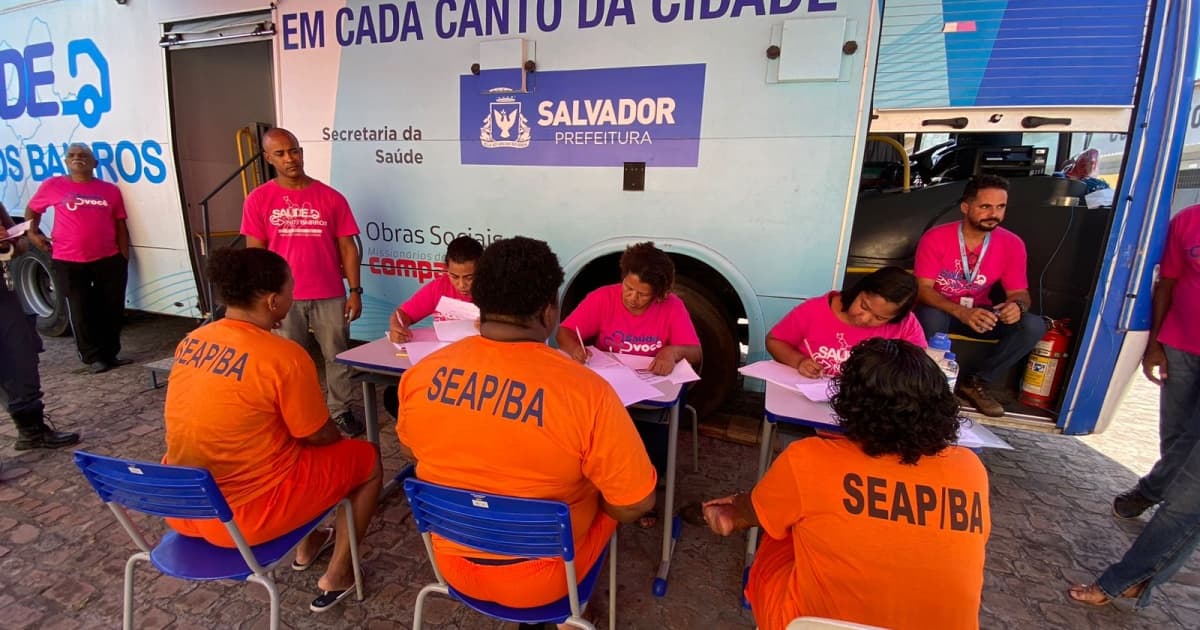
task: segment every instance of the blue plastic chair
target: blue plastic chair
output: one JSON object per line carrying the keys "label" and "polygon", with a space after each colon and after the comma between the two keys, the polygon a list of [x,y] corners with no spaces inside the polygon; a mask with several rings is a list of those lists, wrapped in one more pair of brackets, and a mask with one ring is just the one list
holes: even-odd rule
{"label": "blue plastic chair", "polygon": [[[414,520],[423,539],[437,582],[426,585],[418,594],[415,606],[413,630],[421,630],[425,597],[434,592],[446,595],[489,617],[516,623],[556,623],[594,630],[594,626],[581,617],[582,610],[593,592],[607,552],[609,562],[609,628],[616,628],[616,533],[612,536],[607,551],[601,554],[582,582],[577,585],[574,544],[569,510],[566,504],[558,501],[527,499],[480,493],[441,486],[409,477],[404,483]],[[489,553],[525,558],[562,558],[566,569],[566,597],[549,604],[533,608],[513,608],[464,595],[446,582],[437,566],[432,547],[432,534],[465,546]]]}
{"label": "blue plastic chair", "polygon": [[[282,537],[250,547],[232,518],[232,512],[211,474],[205,469],[119,459],[75,451],[75,463],[139,548],[126,562],[124,584],[123,629],[133,629],[133,589],[135,564],[148,559],[162,574],[193,581],[228,580],[250,581],[262,585],[270,596],[270,629],[278,630],[280,613],[279,594],[271,572],[328,515],[329,510]],[[215,546],[202,539],[185,536],[169,530],[152,550],[128,514],[126,509],[155,516],[191,519],[219,519],[226,527],[238,548],[232,549]],[[356,599],[363,600],[363,590],[353,512],[347,498],[329,509],[344,505],[355,577]]]}

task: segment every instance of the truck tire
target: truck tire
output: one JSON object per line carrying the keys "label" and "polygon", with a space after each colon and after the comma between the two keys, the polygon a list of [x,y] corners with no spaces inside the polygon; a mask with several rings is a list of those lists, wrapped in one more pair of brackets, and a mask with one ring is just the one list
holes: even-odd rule
{"label": "truck tire", "polygon": [[26,253],[14,259],[10,264],[10,271],[13,275],[14,288],[25,309],[37,316],[37,328],[43,336],[64,336],[70,332],[70,327],[64,293],[58,290],[51,268],[50,255],[31,246]]}
{"label": "truck tire", "polygon": [[677,278],[674,291],[684,302],[695,326],[703,351],[703,364],[701,368],[701,381],[695,384],[687,395],[687,403],[694,407],[701,419],[716,410],[736,388],[739,348],[734,321],[720,302],[698,284],[686,278]]}

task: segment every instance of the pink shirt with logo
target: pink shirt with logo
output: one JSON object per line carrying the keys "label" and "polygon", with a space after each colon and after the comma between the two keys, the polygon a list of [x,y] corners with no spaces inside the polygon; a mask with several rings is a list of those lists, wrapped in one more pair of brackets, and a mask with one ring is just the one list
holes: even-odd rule
{"label": "pink shirt with logo", "polygon": [[305,188],[297,190],[283,188],[273,179],[258,187],[246,198],[240,233],[266,242],[268,249],[281,255],[290,265],[295,281],[294,298],[298,300],[316,300],[345,296],[341,258],[336,239],[359,234],[359,229],[345,197],[326,184],[315,180]]}
{"label": "pink shirt with logo", "polygon": [[1160,269],[1160,278],[1176,279],[1171,304],[1157,338],[1159,342],[1192,354],[1200,354],[1200,335],[1196,334],[1197,324],[1200,320],[1200,205],[1194,205],[1183,210],[1171,220],[1165,249]]}
{"label": "pink shirt with logo", "polygon": [[663,301],[655,301],[640,315],[631,314],[621,300],[621,283],[601,287],[591,292],[560,325],[568,331],[574,331],[576,327],[585,341],[592,341],[599,349],[644,356],[654,356],[664,347],[670,345],[699,345],[700,341],[683,301],[677,295],[669,294]]}
{"label": "pink shirt with logo", "polygon": [[826,371],[833,374],[840,373],[842,364],[849,356],[852,348],[861,341],[876,337],[905,340],[923,348],[927,347],[925,335],[915,315],[911,312],[899,323],[887,323],[878,327],[860,327],[841,321],[834,312],[829,300],[838,292],[831,292],[823,296],[809,299],[793,309],[770,330],[769,336],[789,344],[808,356],[805,339],[812,351],[812,358]]}
{"label": "pink shirt with logo", "polygon": [[50,206],[55,208],[52,236],[52,259],[70,262],[90,262],[113,256],[118,253],[116,238],[116,221],[127,219],[122,194],[116,185],[97,179],[84,183],[74,182],[67,176],[56,176],[42,182],[27,207],[37,214],[43,214]]}
{"label": "pink shirt with logo", "polygon": [[985,307],[991,305],[989,294],[993,284],[999,281],[1006,292],[1028,289],[1026,270],[1027,257],[1025,245],[1017,235],[1001,227],[993,229],[982,265],[977,265],[982,245],[967,253],[968,266],[973,270],[981,266],[971,283],[967,283],[958,239],[959,221],[932,228],[923,235],[917,246],[914,274],[918,279],[933,279],[936,291],[957,304],[964,295],[973,298],[974,307]]}
{"label": "pink shirt with logo", "polygon": [[473,302],[470,294],[462,295],[455,289],[448,275],[443,273],[438,275],[433,281],[423,286],[406,301],[400,308],[409,318],[411,322],[415,323],[427,317],[435,312],[438,303],[442,297],[448,297],[468,302]]}

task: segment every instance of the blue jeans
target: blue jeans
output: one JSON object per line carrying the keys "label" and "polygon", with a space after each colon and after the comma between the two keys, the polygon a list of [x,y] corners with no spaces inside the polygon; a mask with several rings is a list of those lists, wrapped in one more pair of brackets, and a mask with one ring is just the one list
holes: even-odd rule
{"label": "blue jeans", "polygon": [[955,334],[982,339],[995,339],[999,341],[992,353],[986,366],[973,374],[982,382],[991,383],[1002,379],[1006,372],[1019,362],[1025,359],[1046,332],[1047,328],[1045,320],[1039,315],[1028,313],[1024,314],[1020,320],[1012,324],[997,323],[996,327],[985,333],[975,332],[957,319],[945,312],[927,305],[917,305],[914,310],[927,338],[939,332]]}
{"label": "blue jeans", "polygon": [[1149,473],[1139,480],[1137,487],[1143,496],[1156,502],[1163,501],[1167,489],[1176,475],[1186,464],[1200,438],[1200,416],[1196,415],[1200,400],[1200,356],[1186,352],[1164,345],[1167,361],[1168,378],[1164,381],[1160,393],[1160,458]]}
{"label": "blue jeans", "polygon": [[[1160,402],[1164,439],[1163,456],[1147,479],[1157,474],[1158,483],[1164,483],[1162,494],[1149,498],[1161,498],[1162,502],[1147,525],[1121,560],[1107,569],[1096,583],[1111,598],[1135,585],[1147,580],[1147,587],[1136,603],[1136,607],[1146,607],[1151,601],[1151,589],[1169,580],[1187,561],[1200,542],[1200,442],[1195,437],[1200,424],[1200,356],[1167,347],[1168,377],[1164,384]],[[1178,437],[1168,446],[1165,438],[1168,432]]]}

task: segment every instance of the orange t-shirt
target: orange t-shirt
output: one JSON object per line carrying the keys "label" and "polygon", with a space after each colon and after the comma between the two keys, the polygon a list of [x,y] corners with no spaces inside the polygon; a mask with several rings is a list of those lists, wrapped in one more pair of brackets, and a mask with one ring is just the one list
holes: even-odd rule
{"label": "orange t-shirt", "polygon": [[[431,354],[405,373],[400,381],[397,431],[400,441],[415,453],[418,478],[441,485],[526,498],[559,500],[569,504],[576,543],[584,537],[600,508],[600,496],[615,506],[633,505],[654,490],[657,477],[630,416],[611,387],[595,373],[540,342],[498,342],[475,335]],[[490,556],[434,539],[439,551],[474,557]]]}
{"label": "orange t-shirt", "polygon": [[289,475],[303,446],[299,439],[315,434],[329,418],[313,362],[301,346],[250,323],[226,318],[195,329],[177,347],[167,389],[165,412],[167,452],[163,460],[165,464],[202,467],[210,470],[231,507],[240,506],[274,487]]}
{"label": "orange t-shirt", "polygon": [[[777,539],[790,540],[795,559],[787,586],[765,596],[791,600],[798,614],[833,618],[896,629],[912,628],[977,629],[986,543],[991,529],[987,471],[973,452],[953,445],[936,456],[922,457],[915,466],[901,464],[896,456],[869,457],[854,443],[842,437],[804,439],[793,444],[782,453],[752,492],[753,507],[766,534]],[[789,606],[766,606],[770,609],[787,610]]]}

